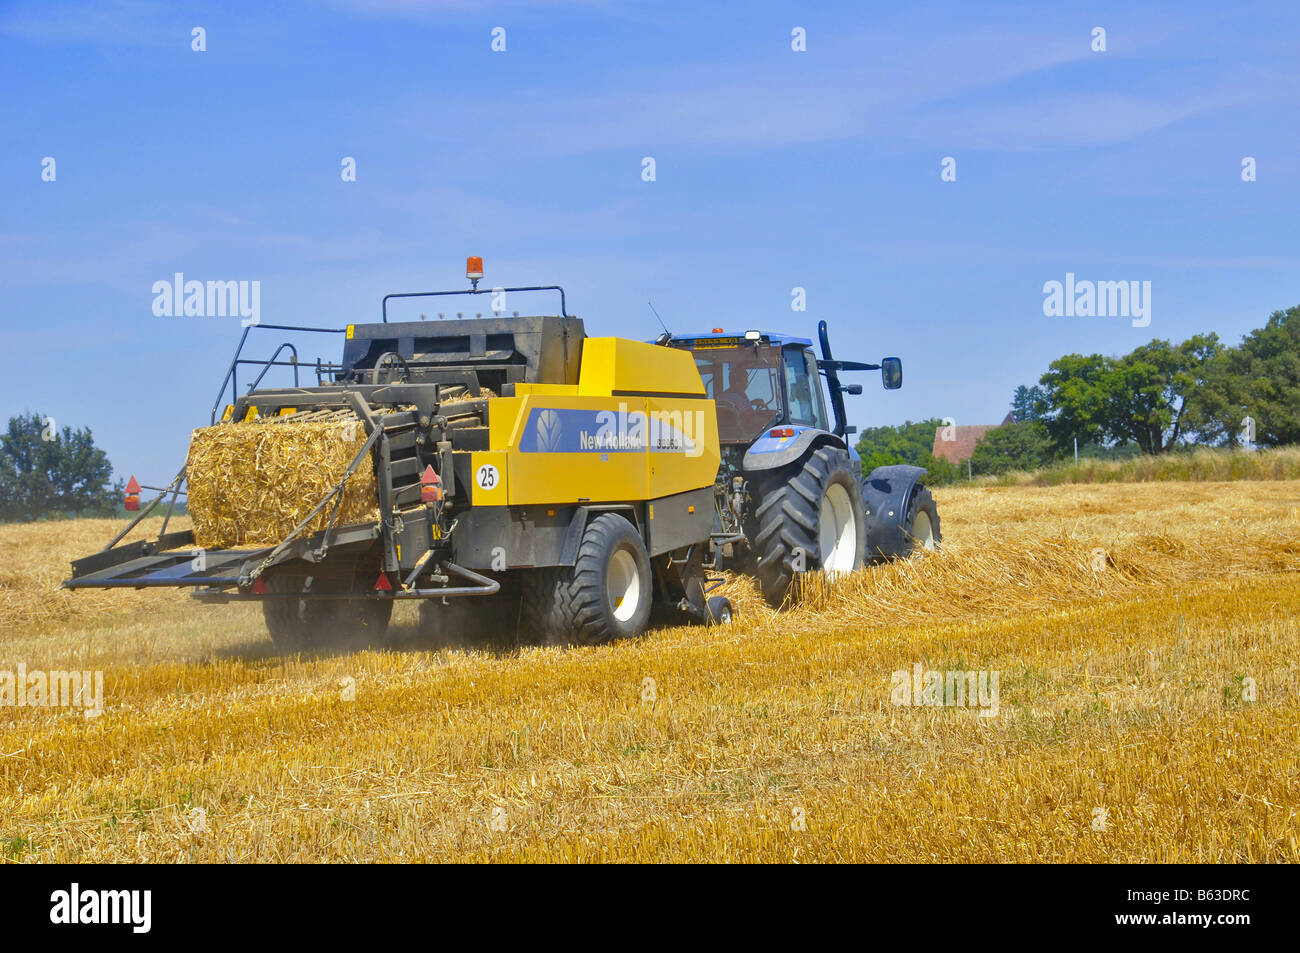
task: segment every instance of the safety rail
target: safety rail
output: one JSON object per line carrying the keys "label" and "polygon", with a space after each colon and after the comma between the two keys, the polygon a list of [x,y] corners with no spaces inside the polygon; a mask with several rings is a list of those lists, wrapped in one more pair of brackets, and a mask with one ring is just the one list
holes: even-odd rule
{"label": "safety rail", "polygon": [[[282,342],[268,360],[246,359],[241,356],[250,331],[255,327],[264,329],[297,332],[345,334],[346,329],[292,326],[269,324],[256,324],[245,327],[211,410],[210,423],[214,423],[228,388],[234,400],[239,397],[237,372],[240,365],[258,365],[263,369],[248,387],[249,391],[254,390],[272,367],[294,367],[294,387],[299,386],[298,369],[300,365],[296,348],[289,342]],[[317,358],[315,365],[318,385],[322,383],[325,374],[332,375],[341,369],[341,364],[323,363]],[[276,360],[287,347],[292,357],[289,361]]]}
{"label": "safety rail", "polygon": [[524,292],[555,291],[559,293],[561,304],[561,316],[568,318],[565,293],[561,286],[553,285],[549,286],[537,286],[482,288],[425,292],[391,293],[383,297],[381,304],[382,321],[388,324],[387,306],[390,299],[405,298],[492,294],[502,292],[507,293]]}

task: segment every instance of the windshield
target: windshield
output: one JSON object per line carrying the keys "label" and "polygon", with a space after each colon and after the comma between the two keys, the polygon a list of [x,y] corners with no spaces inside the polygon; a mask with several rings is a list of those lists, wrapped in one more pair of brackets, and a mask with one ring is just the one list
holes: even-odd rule
{"label": "windshield", "polygon": [[753,346],[713,348],[698,347],[693,353],[707,394],[717,402],[717,414],[720,440],[724,443],[750,441],[782,417],[780,366],[781,348],[772,346]]}

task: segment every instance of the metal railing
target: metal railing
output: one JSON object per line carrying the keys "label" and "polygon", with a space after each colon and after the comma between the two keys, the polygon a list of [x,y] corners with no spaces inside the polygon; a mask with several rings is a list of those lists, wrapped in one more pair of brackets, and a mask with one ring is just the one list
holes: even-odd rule
{"label": "metal railing", "polygon": [[[296,348],[289,342],[281,343],[269,360],[242,359],[242,351],[251,330],[255,327],[264,329],[297,332],[345,334],[346,329],[291,326],[267,324],[258,324],[245,327],[211,410],[210,423],[214,423],[228,388],[234,400],[238,398],[238,367],[242,365],[253,365],[261,367],[261,371],[248,387],[249,392],[255,389],[272,367],[294,367],[294,387],[299,386],[298,369],[300,365]],[[342,367],[331,363],[322,363],[318,358],[315,364],[318,385],[323,382],[323,374],[332,374]],[[291,356],[289,361],[276,360],[287,348]]]}

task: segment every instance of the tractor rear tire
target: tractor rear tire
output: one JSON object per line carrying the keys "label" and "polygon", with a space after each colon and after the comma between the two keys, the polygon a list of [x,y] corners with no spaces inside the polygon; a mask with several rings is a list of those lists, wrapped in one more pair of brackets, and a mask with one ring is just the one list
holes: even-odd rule
{"label": "tractor rear tire", "polygon": [[639,531],[624,517],[607,512],[592,519],[585,528],[574,565],[537,569],[526,574],[521,616],[541,643],[548,645],[595,645],[615,639],[640,636],[648,624],[652,605],[652,567]]}
{"label": "tractor rear tire", "polygon": [[[264,619],[273,642],[282,655],[329,648],[358,649],[383,643],[392,611],[393,601],[361,597],[351,598],[266,598],[262,603]],[[292,574],[278,574],[266,580],[268,589],[272,595],[305,592],[306,575]]]}
{"label": "tractor rear tire", "polygon": [[786,471],[761,487],[759,503],[755,511],[756,531],[752,543],[757,555],[757,576],[761,591],[769,604],[777,608],[785,603],[797,573],[821,569],[834,574],[851,572],[863,566],[866,550],[866,519],[859,473],[847,451],[825,445],[813,451],[801,466]]}

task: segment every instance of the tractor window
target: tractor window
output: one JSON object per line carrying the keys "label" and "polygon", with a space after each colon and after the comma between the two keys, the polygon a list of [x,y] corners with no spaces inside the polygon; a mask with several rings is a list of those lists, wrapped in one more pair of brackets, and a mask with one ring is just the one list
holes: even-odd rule
{"label": "tractor window", "polygon": [[778,349],[773,347],[746,346],[734,348],[698,348],[693,353],[707,394],[717,402],[719,431],[722,442],[749,442],[779,418],[782,403]]}
{"label": "tractor window", "polygon": [[789,407],[789,419],[791,423],[799,424],[827,429],[825,411],[821,400],[820,383],[814,359],[810,362],[811,352],[800,348],[788,348],[783,351]]}
{"label": "tractor window", "polygon": [[817,360],[812,350],[804,350],[804,356],[807,366],[812,389],[816,421],[815,425],[824,430],[830,430],[829,418],[825,402],[824,390],[821,384],[821,376],[817,364]]}

